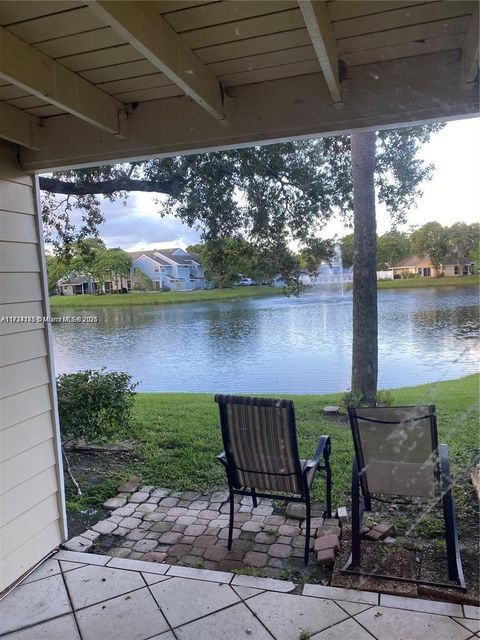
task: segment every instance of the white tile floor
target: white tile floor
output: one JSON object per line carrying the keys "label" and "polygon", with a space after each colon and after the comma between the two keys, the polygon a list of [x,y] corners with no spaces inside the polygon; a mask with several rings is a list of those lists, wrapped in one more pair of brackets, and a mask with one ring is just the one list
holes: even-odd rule
{"label": "white tile floor", "polygon": [[166,565],[62,551],[43,564],[18,587],[0,602],[0,637],[9,640],[244,640],[298,640],[309,637],[313,640],[468,640],[480,637],[479,608],[312,585],[305,586],[302,596],[289,593],[296,588],[292,583],[233,574]]}

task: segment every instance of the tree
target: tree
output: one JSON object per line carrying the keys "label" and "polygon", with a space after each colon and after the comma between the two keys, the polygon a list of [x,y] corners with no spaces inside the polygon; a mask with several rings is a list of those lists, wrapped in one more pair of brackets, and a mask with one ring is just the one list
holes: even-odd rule
{"label": "tree", "polygon": [[134,290],[143,292],[154,291],[155,287],[153,280],[139,268],[135,266],[134,271],[134,277],[135,279],[133,285]]}
{"label": "tree", "polygon": [[457,262],[459,268],[460,274],[464,273],[465,266],[470,258],[471,259],[478,247],[479,239],[480,225],[476,223],[469,225],[465,223],[457,222],[447,229],[447,246],[448,252]]}
{"label": "tree", "polygon": [[220,289],[230,286],[239,279],[240,275],[246,275],[251,276],[253,271],[253,246],[248,242],[240,238],[230,237],[223,238],[211,239],[203,243],[188,248],[188,251],[198,254],[201,263],[204,268],[206,279],[214,284],[214,286]]}
{"label": "tree", "polygon": [[340,239],[340,245],[342,260],[343,267],[348,268],[353,267],[354,250],[353,252],[354,238],[354,233],[345,236]]}
{"label": "tree", "polygon": [[377,270],[385,270],[393,263],[398,261],[408,256],[411,252],[411,244],[408,234],[397,230],[393,230],[377,238]]}
{"label": "tree", "polygon": [[49,295],[51,296],[55,294],[57,289],[57,284],[60,279],[66,276],[69,270],[69,264],[57,256],[46,254],[46,261]]}
{"label": "tree", "polygon": [[439,222],[429,222],[413,232],[411,235],[411,243],[412,249],[418,256],[429,256],[432,265],[436,272],[436,277],[440,277],[442,260],[444,260],[448,253],[448,237],[447,230]]}
{"label": "tree", "polygon": [[354,260],[353,283],[353,330],[352,353],[352,374],[351,387],[353,392],[361,394],[363,401],[369,405],[375,405],[377,392],[378,364],[378,328],[377,305],[376,249],[375,193],[374,176],[376,157],[375,133],[371,132],[353,133],[351,139],[354,208]]}

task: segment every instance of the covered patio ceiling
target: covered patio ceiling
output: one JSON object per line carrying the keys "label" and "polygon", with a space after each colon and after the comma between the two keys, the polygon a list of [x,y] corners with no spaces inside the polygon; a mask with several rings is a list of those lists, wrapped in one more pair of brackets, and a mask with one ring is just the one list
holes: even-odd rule
{"label": "covered patio ceiling", "polygon": [[0,137],[19,145],[22,169],[33,172],[168,155],[351,131],[476,116],[479,108],[478,83],[478,0],[397,1],[343,0],[214,0],[88,1],[0,1]]}

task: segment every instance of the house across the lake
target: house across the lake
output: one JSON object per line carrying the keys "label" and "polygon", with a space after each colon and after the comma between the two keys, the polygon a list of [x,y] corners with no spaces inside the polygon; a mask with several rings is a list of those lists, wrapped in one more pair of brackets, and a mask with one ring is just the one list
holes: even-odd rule
{"label": "house across the lake", "polygon": [[429,256],[424,256],[410,255],[392,264],[387,271],[392,273],[395,279],[418,277],[458,276],[465,275],[470,275],[474,273],[474,264],[471,260],[467,259],[460,261],[450,256],[445,257],[443,262],[440,263],[440,272],[437,274],[437,269],[433,266]]}
{"label": "house across the lake", "polygon": [[92,276],[88,275],[78,275],[72,272],[66,277],[59,280],[57,284],[58,293],[61,295],[81,295],[94,293],[95,287]]}
{"label": "house across the lake", "polygon": [[128,253],[132,257],[131,282],[134,289],[136,281],[135,270],[139,269],[153,281],[156,290],[167,289],[175,291],[189,291],[203,289],[207,286],[203,268],[197,256],[189,253],[180,248],[170,248],[164,249],[132,252]]}

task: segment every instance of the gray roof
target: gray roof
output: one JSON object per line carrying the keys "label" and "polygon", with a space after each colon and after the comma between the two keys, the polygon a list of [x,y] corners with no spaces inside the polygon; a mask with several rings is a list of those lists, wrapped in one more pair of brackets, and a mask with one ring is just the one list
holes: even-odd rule
{"label": "gray roof", "polygon": [[178,246],[177,248],[161,249],[157,252],[165,256],[176,263],[180,265],[185,265],[192,261],[198,262],[198,257],[192,254],[186,252],[180,255],[174,255],[175,252],[179,250]]}
{"label": "gray roof", "polygon": [[143,256],[146,256],[163,266],[168,266],[169,264],[168,262],[160,258],[159,256],[155,255],[156,250],[149,250],[145,251],[127,252],[132,259],[134,261]]}

